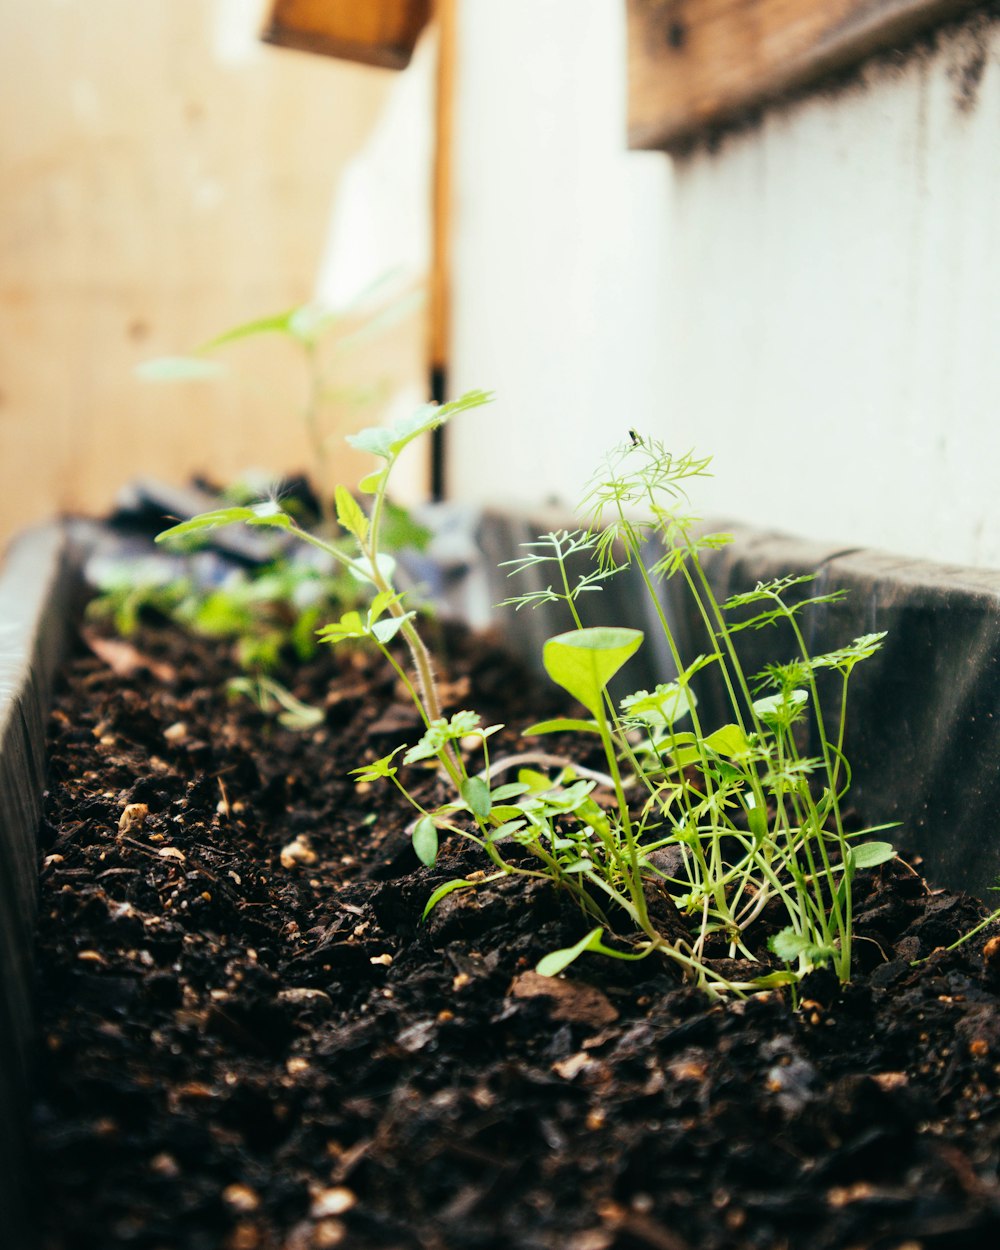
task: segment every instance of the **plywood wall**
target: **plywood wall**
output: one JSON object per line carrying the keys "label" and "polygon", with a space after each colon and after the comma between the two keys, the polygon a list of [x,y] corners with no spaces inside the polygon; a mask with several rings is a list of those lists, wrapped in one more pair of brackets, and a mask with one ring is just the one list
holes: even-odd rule
{"label": "plywood wall", "polygon": [[[147,472],[180,481],[199,469],[226,479],[253,465],[277,475],[305,464],[305,442],[297,416],[305,381],[294,353],[281,341],[239,346],[227,354],[241,380],[156,388],[134,378],[134,366],[144,358],[187,349],[234,323],[310,299],[340,174],[374,128],[396,77],[390,72],[267,47],[255,39],[256,0],[0,0],[0,546],[12,530],[59,510],[104,510],[123,480]],[[425,346],[421,314],[414,314],[344,371],[345,384],[422,376]],[[373,415],[343,406],[332,415],[343,424],[367,424]],[[342,475],[352,482],[366,465],[346,460]]]}

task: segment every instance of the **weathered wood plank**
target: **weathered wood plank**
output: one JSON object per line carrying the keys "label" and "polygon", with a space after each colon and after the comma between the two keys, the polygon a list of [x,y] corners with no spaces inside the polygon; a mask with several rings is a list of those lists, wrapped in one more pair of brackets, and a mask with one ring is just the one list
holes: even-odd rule
{"label": "weathered wood plank", "polygon": [[737,119],[741,113],[803,87],[972,7],[973,0],[627,0],[629,76],[629,145],[634,148],[671,148],[682,145],[707,128]]}
{"label": "weathered wood plank", "polygon": [[411,58],[417,39],[430,17],[433,0],[324,0],[275,0],[269,24],[261,36],[265,41],[282,46],[393,69],[404,69]]}

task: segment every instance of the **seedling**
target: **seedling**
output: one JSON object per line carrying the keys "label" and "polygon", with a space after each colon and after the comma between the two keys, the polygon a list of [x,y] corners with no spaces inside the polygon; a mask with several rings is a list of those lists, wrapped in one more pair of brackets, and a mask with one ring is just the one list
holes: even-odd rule
{"label": "seedling", "polygon": [[[884,634],[870,634],[823,655],[811,656],[799,621],[804,610],[838,600],[840,593],[803,596],[809,578],[780,578],[718,602],[700,555],[729,541],[725,534],[700,534],[686,510],[686,485],[709,469],[707,459],[671,456],[661,444],[632,432],[592,484],[584,502],[587,523],[576,531],[549,534],[529,546],[512,571],[551,569],[552,585],[510,601],[517,607],[563,602],[572,627],[548,640],[542,653],[546,672],[580,705],[584,714],[541,722],[524,731],[528,736],[571,735],[603,756],[603,769],[561,762],[556,773],[546,752],[524,760],[515,780],[498,782],[512,761],[490,762],[489,740],[501,726],[485,726],[473,711],[443,715],[429,652],[420,636],[415,615],[393,583],[393,563],[380,546],[389,479],[400,454],[414,439],[489,397],[477,392],[393,426],[366,430],[348,441],[383,461],[359,486],[368,510],[342,485],[334,493],[337,521],[354,546],[353,553],[307,532],[275,504],[219,509],[168,530],[161,539],[234,523],[280,527],[327,552],[372,588],[372,602],[319,631],[323,641],[365,640],[380,648],[414,702],[425,728],[420,739],[354,771],[359,780],[385,779],[397,787],[418,812],[412,828],[414,851],[425,865],[436,861],[441,831],[468,838],[481,847],[495,869],[475,882],[465,878],[445,882],[430,896],[425,915],[449,894],[512,874],[550,880],[571,894],[592,924],[582,940],[541,960],[538,971],[554,976],[587,951],[630,961],[661,954],[710,994],[742,994],[796,982],[811,969],[829,964],[843,982],[851,976],[854,874],[892,858],[891,844],[846,830],[841,810],[851,777],[844,751],[847,688],[855,667],[879,650]],[[642,630],[586,626],[581,600],[631,565],[644,585],[675,670],[670,681],[616,699],[610,687],[645,641]],[[684,658],[663,605],[657,583],[679,577],[704,627],[705,650]],[[736,644],[742,630],[781,627],[792,658],[748,675]],[[430,811],[421,805],[405,781],[408,766],[434,759],[451,784],[453,798]],[[774,932],[768,944],[777,964],[735,980],[712,965],[718,954],[759,964],[761,944],[751,930],[765,919]],[[727,693],[731,719],[722,725],[704,725],[696,689],[711,670]],[[689,925],[687,937],[665,933],[650,902],[660,892]],[[828,723],[824,678],[833,678],[838,710]],[[514,862],[504,854],[510,843],[528,849],[531,859]],[[591,559],[584,574],[570,574],[569,560]],[[397,654],[396,639],[406,642],[409,666]],[[804,733],[811,727],[816,747],[807,755]]]}
{"label": "seedling", "polygon": [[[231,692],[249,696],[263,711],[276,711],[286,727],[308,728],[322,718],[319,712],[300,703],[273,675],[281,656],[291,650],[302,660],[315,653],[317,627],[336,613],[362,603],[366,594],[355,570],[345,567],[342,545],[334,540],[337,518],[322,413],[330,401],[363,402],[364,396],[339,390],[331,383],[329,364],[371,335],[378,334],[412,306],[413,296],[377,301],[386,277],[362,294],[353,308],[338,314],[311,304],[243,323],[207,341],[191,354],[150,360],[138,367],[139,377],[160,382],[217,378],[227,371],[218,353],[234,344],[267,336],[286,340],[301,354],[307,380],[306,397],[301,413],[312,454],[312,472],[318,492],[324,553],[337,556],[330,569],[287,558],[279,551],[270,565],[255,571],[232,570],[222,582],[207,587],[193,577],[165,577],[162,568],[147,572],[135,566],[117,570],[92,605],[92,613],[110,615],[123,635],[133,631],[144,608],[157,611],[196,633],[233,640],[236,661],[249,676],[229,682]],[[411,520],[407,512],[385,500],[381,531],[383,548],[423,547],[430,535]],[[227,497],[239,507],[241,483],[228,490]],[[206,526],[196,526],[190,531],[194,540]]]}
{"label": "seedling", "polygon": [[387,285],[392,275],[387,275],[359,296],[351,308],[335,312],[314,302],[242,323],[201,344],[190,355],[163,357],[140,363],[136,373],[147,381],[162,382],[211,380],[228,372],[218,353],[234,344],[265,337],[279,338],[290,344],[301,356],[306,380],[306,395],[300,411],[312,458],[311,472],[316,484],[324,527],[328,535],[336,531],[334,497],[327,433],[324,428],[323,412],[330,403],[347,401],[356,407],[372,397],[357,389],[346,390],[333,383],[330,357],[336,362],[367,339],[382,332],[412,309],[417,293],[379,301],[379,290]]}

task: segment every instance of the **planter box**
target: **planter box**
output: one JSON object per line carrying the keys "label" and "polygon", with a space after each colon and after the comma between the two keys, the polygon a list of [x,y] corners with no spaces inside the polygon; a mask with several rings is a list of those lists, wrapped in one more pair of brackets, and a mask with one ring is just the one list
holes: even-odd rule
{"label": "planter box", "polygon": [[[851,592],[846,599],[813,611],[807,619],[814,653],[878,628],[891,631],[886,648],[856,674],[847,754],[854,764],[853,798],[868,823],[902,822],[897,842],[920,859],[930,880],[983,895],[1000,872],[1000,841],[991,834],[1000,781],[995,767],[1000,654],[1000,574],[943,567],[866,552],[847,551],[737,528],[733,544],[706,558],[706,566],[720,596],[777,575],[816,571],[819,592],[842,587]],[[65,529],[54,527],[26,534],[10,551],[0,581],[0,882],[0,1115],[0,1221],[12,1250],[28,1242],[18,1208],[31,1035],[29,1011],[36,858],[34,840],[44,779],[43,746],[47,703],[53,675],[69,635],[82,556]],[[454,607],[476,620],[514,589],[495,565],[552,525],[551,519],[488,515],[474,519],[475,545],[484,557],[442,566],[440,579]],[[566,624],[525,610],[495,616],[515,648],[537,661],[543,639]],[[588,604],[590,618],[643,627],[638,589],[622,578]],[[662,657],[652,648],[637,658],[628,678],[633,687],[670,676]],[[697,627],[667,586],[666,606],[681,637],[698,651]],[[742,635],[749,649],[759,648],[761,661],[775,658],[773,633]],[[708,720],[717,719],[711,692],[707,693]],[[530,588],[522,577],[517,592]]]}
{"label": "planter box", "polygon": [[23,1189],[22,1166],[30,1068],[32,973],[32,957],[36,904],[37,854],[35,844],[45,772],[45,729],[52,682],[69,635],[74,593],[79,583],[78,563],[71,558],[67,533],[54,525],[26,533],[9,549],[0,579],[0,1127],[0,1225],[13,1249],[26,1240],[20,1204]]}

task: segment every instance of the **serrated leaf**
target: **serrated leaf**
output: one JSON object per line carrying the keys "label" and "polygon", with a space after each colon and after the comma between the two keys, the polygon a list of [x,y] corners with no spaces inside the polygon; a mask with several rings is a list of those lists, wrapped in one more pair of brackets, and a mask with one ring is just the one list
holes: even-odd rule
{"label": "serrated leaf", "polygon": [[790,724],[808,700],[808,692],[803,689],[793,689],[758,699],[753,702],[753,710],[761,720],[768,724]]}
{"label": "serrated leaf", "polygon": [[317,630],[317,636],[321,641],[333,644],[349,639],[364,638],[368,635],[368,630],[358,611],[353,609],[343,614],[339,622],[332,623]]}
{"label": "serrated leaf", "polygon": [[769,949],[783,962],[790,963],[802,957],[814,964],[826,962],[834,955],[833,948],[818,945],[810,936],[798,933],[789,926],[772,936],[768,942]]}
{"label": "serrated leaf", "polygon": [[350,492],[343,486],[338,484],[335,489],[335,499],[337,519],[340,525],[362,543],[367,536],[369,525],[368,518]]}
{"label": "serrated leaf", "polygon": [[414,827],[411,840],[414,851],[421,863],[428,867],[433,866],[437,857],[439,842],[438,831],[433,819],[430,815],[424,815],[418,819]]}
{"label": "serrated leaf", "polygon": [[464,888],[475,888],[475,883],[465,879],[453,879],[436,888],[432,893],[423,911],[421,919],[424,920],[440,901],[456,890]]}
{"label": "serrated leaf", "polygon": [[390,426],[368,428],[347,437],[347,443],[359,450],[365,451],[390,461],[395,459],[410,442],[439,426],[459,412],[490,402],[491,396],[481,390],[467,393],[457,400],[440,406],[433,404],[422,405],[414,412],[398,419]]}

